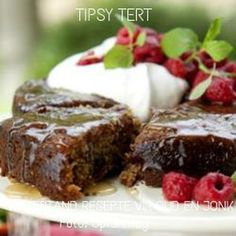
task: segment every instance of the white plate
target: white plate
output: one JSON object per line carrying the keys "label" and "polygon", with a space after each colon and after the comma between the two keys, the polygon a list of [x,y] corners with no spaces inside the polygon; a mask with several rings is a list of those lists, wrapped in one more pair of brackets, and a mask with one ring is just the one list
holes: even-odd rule
{"label": "white plate", "polygon": [[[6,177],[0,178],[0,207],[5,209],[11,211],[33,216],[39,218],[51,220],[63,223],[73,224],[76,227],[83,227],[91,226],[97,228],[123,228],[128,229],[151,230],[174,232],[216,232],[221,233],[232,232],[236,232],[236,211],[235,207],[226,210],[201,208],[197,210],[191,207],[194,204],[188,204],[188,207],[182,205],[178,207],[168,203],[162,198],[161,190],[147,187],[141,184],[137,188],[134,194],[116,182],[113,183],[117,187],[117,191],[113,194],[105,196],[89,197],[84,198],[82,201],[66,203],[62,202],[51,201],[46,198],[32,200],[10,197],[4,193],[4,189],[10,184]],[[156,200],[159,203],[155,204]]]}
{"label": "white plate", "polygon": [[9,180],[3,176],[0,180],[0,207],[7,210],[40,218],[64,223],[68,223],[70,227],[72,223],[74,227],[114,228],[152,230],[174,232],[190,232],[195,233],[206,232],[229,233],[236,232],[236,207],[232,207],[225,210],[212,208],[200,207],[193,204],[179,205],[167,203],[162,196],[161,189],[147,187],[141,184],[136,187],[137,191],[131,191],[116,182],[114,184],[118,190],[114,193],[106,196],[87,197],[80,201],[67,203],[52,201],[45,198],[34,200],[10,197],[4,193],[5,188],[9,185]]}

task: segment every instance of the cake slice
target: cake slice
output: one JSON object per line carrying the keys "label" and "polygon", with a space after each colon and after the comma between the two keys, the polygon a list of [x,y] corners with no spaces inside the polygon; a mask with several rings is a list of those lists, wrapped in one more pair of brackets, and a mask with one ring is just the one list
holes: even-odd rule
{"label": "cake slice", "polygon": [[64,89],[60,89],[50,88],[47,83],[43,80],[34,80],[32,81],[28,81],[24,83],[24,85],[18,88],[15,94],[13,104],[13,114],[16,115],[20,113],[33,112],[33,111],[41,113],[45,111],[51,107],[77,107],[81,105],[84,106],[100,107],[105,108],[109,108],[113,106],[118,104],[118,103],[110,99],[105,98],[101,96],[90,94],[76,93],[69,90]]}
{"label": "cake slice", "polygon": [[133,185],[138,180],[144,180],[147,185],[156,186],[160,186],[162,174],[166,172],[175,171],[179,171],[189,175],[199,177],[210,172],[219,172],[230,176],[236,169],[236,106],[231,106],[227,107],[214,105],[206,105],[194,103],[185,103],[174,109],[155,111],[151,120],[137,137],[132,148],[132,152],[128,157],[129,167],[120,176],[121,182],[129,186]]}
{"label": "cake slice", "polygon": [[109,175],[118,174],[121,170],[124,154],[129,151],[129,146],[137,133],[139,128],[139,123],[132,115],[126,107],[110,100],[93,95],[92,96],[79,94],[73,96],[69,93],[59,92],[49,88],[42,82],[31,82],[25,84],[17,91],[15,99],[12,118],[4,121],[0,127],[0,152],[2,175],[13,178],[22,183],[28,183],[36,186],[43,195],[55,200],[62,200],[66,201],[78,199],[82,197],[84,188],[92,183],[99,181]]}

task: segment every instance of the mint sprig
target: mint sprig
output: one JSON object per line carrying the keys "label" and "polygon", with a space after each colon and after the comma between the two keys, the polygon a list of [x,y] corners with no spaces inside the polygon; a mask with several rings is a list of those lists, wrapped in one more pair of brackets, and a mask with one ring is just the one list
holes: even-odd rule
{"label": "mint sprig", "polygon": [[207,68],[204,64],[201,57],[201,52],[206,52],[216,63],[228,57],[231,52],[233,48],[230,43],[225,41],[216,39],[221,31],[221,27],[222,23],[220,18],[218,18],[213,21],[208,30],[204,38],[203,42],[199,42],[197,35],[191,30],[183,28],[177,28],[170,31],[165,34],[161,44],[163,50],[166,55],[171,58],[177,58],[186,52],[191,53],[185,61],[186,64],[193,61],[197,61],[199,69],[210,76],[205,80],[197,85],[192,91],[189,97],[190,100],[194,100],[200,98],[204,94],[211,84],[215,76],[220,76],[225,77],[230,76],[229,73],[221,72],[223,71],[216,70],[216,64],[214,68]]}
{"label": "mint sprig", "polygon": [[228,42],[221,40],[212,40],[214,41],[209,41],[204,44],[203,48],[214,60],[214,61],[218,62],[226,58],[230,53],[233,49],[233,48]]}
{"label": "mint sprig", "polygon": [[106,69],[123,68],[127,68],[131,66],[132,66],[133,60],[133,55],[131,51],[128,47],[121,45],[116,45],[110,49],[107,53],[104,58],[104,65]]}
{"label": "mint sprig", "polygon": [[208,78],[200,83],[194,88],[193,89],[190,94],[189,99],[190,100],[195,100],[203,96],[204,94],[210,86],[213,80],[213,77],[216,70],[216,64],[214,64],[213,71],[212,69],[211,73]]}
{"label": "mint sprig", "polygon": [[195,55],[190,59],[196,59],[197,53],[200,49],[206,52],[217,62],[225,59],[229,55],[233,48],[228,42],[221,40],[214,40],[220,34],[221,30],[221,19],[217,17],[212,23],[208,30],[202,43],[199,42],[198,37],[196,33],[189,29],[183,28],[177,28],[170,31],[165,34],[161,44],[163,50],[168,57],[172,58],[176,58],[181,56],[185,52],[190,51]]}
{"label": "mint sprig", "polygon": [[202,96],[206,91],[208,89],[212,82],[212,76],[209,77],[209,78],[203,81],[196,86],[192,91],[189,97],[189,100],[195,100],[201,97],[202,97]]}
{"label": "mint sprig", "polygon": [[196,86],[192,91],[189,97],[189,100],[195,100],[201,97],[202,97],[209,87],[211,85],[212,81],[212,75],[210,75],[209,78],[203,81]]}
{"label": "mint sprig", "polygon": [[[134,59],[133,57],[132,48],[133,50],[132,40],[130,40],[130,45],[115,45],[108,51],[104,57],[104,65],[106,69],[122,68],[126,68],[131,67]],[[123,16],[121,17],[122,16],[118,14],[116,15],[117,19],[128,29],[130,39],[132,39],[136,29],[136,25],[134,23],[130,22]],[[139,38],[140,43],[142,43],[143,38],[142,40],[143,35],[141,38]]]}
{"label": "mint sprig", "polygon": [[130,40],[130,44],[128,45],[115,45],[108,51],[104,57],[104,65],[106,69],[123,68],[127,68],[132,66],[133,64],[134,59],[133,50],[135,46],[143,46],[146,40],[146,32],[143,31],[139,33],[135,42],[133,42],[133,38],[137,27],[134,23],[128,21],[124,16],[116,15],[117,19],[126,27],[129,33]]}
{"label": "mint sprig", "polygon": [[213,40],[220,34],[221,30],[222,23],[221,18],[216,18],[211,24],[207,32],[203,41],[202,45],[204,48],[204,45],[208,42]]}
{"label": "mint sprig", "polygon": [[221,40],[215,40],[218,35],[220,34],[221,30],[222,22],[220,18],[216,18],[212,23],[210,26],[210,27],[206,34],[202,44],[201,47],[201,49],[205,50],[214,60],[214,61],[218,62],[226,58],[230,53],[233,49],[233,48],[228,42]]}
{"label": "mint sprig", "polygon": [[162,48],[167,56],[171,58],[175,58],[179,57],[185,52],[191,50],[195,50],[199,43],[199,41],[198,37],[196,33],[189,29],[183,28],[177,28],[170,31],[165,34],[161,43]]}

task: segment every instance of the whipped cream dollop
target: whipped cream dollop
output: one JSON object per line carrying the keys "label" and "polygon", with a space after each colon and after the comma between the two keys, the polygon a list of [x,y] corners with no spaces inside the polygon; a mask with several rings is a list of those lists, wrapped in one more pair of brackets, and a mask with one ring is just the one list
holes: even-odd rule
{"label": "whipped cream dollop", "polygon": [[[176,77],[169,73],[167,69],[163,66],[151,63],[141,63],[129,68],[125,68],[105,69],[103,63],[99,63],[83,66],[77,65],[78,60],[86,53],[80,53],[66,59],[53,68],[47,79],[49,86],[59,88],[64,88],[84,93],[92,93],[107,97],[129,106],[134,114],[144,121],[148,119],[150,115],[151,108],[170,108],[176,106],[180,101],[183,95],[188,88],[187,82],[180,78]],[[116,38],[109,38],[100,45],[89,50],[95,51],[95,55],[102,56],[114,45]]]}

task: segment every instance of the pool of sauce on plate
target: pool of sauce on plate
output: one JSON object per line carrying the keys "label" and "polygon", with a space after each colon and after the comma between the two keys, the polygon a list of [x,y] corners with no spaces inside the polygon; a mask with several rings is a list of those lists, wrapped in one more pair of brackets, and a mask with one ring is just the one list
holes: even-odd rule
{"label": "pool of sauce on plate", "polygon": [[84,192],[85,196],[101,196],[110,195],[116,192],[117,190],[117,188],[109,181],[101,181],[103,182],[94,183],[89,186],[85,188],[83,192]]}
{"label": "pool of sauce on plate", "polygon": [[9,185],[5,188],[4,192],[7,196],[12,197],[22,198],[27,199],[38,199],[42,197],[42,196],[38,190],[38,189],[32,186],[27,184],[23,184],[15,181],[16,180],[11,180]]}
{"label": "pool of sauce on plate", "polygon": [[133,196],[137,196],[139,193],[139,192],[136,186],[132,187],[126,187],[126,191]]}

